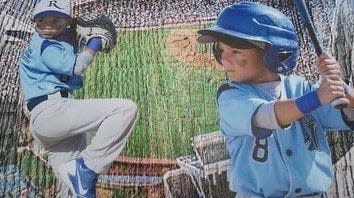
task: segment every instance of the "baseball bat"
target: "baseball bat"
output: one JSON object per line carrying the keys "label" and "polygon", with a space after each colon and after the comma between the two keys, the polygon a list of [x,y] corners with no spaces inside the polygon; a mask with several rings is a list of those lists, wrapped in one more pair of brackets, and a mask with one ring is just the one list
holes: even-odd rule
{"label": "baseball bat", "polygon": [[[322,48],[317,38],[312,20],[311,20],[310,16],[305,0],[293,0],[293,2],[306,28],[311,40],[312,40],[317,56],[319,56],[323,53]],[[349,104],[349,100],[346,98],[338,98],[331,101],[331,105],[337,109],[341,109],[347,107]]]}

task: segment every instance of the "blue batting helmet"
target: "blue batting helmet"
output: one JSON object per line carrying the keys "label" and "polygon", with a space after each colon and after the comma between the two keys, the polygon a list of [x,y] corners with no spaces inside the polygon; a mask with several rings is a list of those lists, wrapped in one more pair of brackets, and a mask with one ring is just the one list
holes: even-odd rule
{"label": "blue batting helmet", "polygon": [[228,42],[233,39],[236,44],[241,41],[246,41],[255,46],[265,50],[263,61],[265,66],[271,71],[277,73],[289,73],[295,68],[299,48],[295,29],[289,18],[279,11],[271,7],[257,3],[245,2],[234,4],[223,9],[217,20],[215,25],[209,28],[203,29],[197,32],[202,35],[198,39],[199,42],[204,43],[224,41],[226,37]]}

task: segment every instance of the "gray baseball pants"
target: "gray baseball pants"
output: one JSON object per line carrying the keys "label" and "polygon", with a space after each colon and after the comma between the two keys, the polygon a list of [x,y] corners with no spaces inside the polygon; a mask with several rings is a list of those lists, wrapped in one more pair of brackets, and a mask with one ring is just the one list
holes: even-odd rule
{"label": "gray baseball pants", "polygon": [[[92,99],[76,100],[71,97],[63,99],[58,91],[57,93],[49,95],[47,100],[37,105],[30,113],[30,129],[36,141],[47,151],[49,164],[51,165],[56,176],[60,190],[60,197],[70,197],[69,190],[62,180],[58,169],[60,165],[74,159],[79,155],[83,157],[86,166],[95,172],[100,173],[116,159],[123,149],[135,125],[138,116],[136,103],[126,99]],[[96,133],[89,145],[86,144],[86,133],[92,131]]]}

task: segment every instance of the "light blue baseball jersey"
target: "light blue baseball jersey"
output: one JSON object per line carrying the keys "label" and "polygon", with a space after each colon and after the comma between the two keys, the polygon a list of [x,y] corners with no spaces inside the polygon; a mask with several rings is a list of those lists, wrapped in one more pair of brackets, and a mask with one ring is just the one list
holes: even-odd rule
{"label": "light blue baseball jersey", "polygon": [[[324,132],[328,130],[340,130],[349,129],[348,125],[353,127],[353,123],[348,122],[342,118],[341,111],[334,108],[329,105],[325,105],[306,115],[301,119],[292,123],[290,126],[284,129],[275,131],[255,127],[252,122],[252,118],[261,104],[273,100],[272,96],[263,89],[252,85],[242,83],[231,82],[221,87],[218,92],[218,110],[220,118],[220,125],[222,133],[226,136],[228,149],[231,157],[231,166],[228,173],[230,180],[230,189],[243,194],[264,197],[293,197],[315,193],[326,192],[332,181],[333,174],[330,149]],[[292,98],[301,96],[315,89],[312,84],[300,77],[294,76],[281,77],[284,84],[284,89],[283,94],[286,94],[286,98]]]}
{"label": "light blue baseball jersey", "polygon": [[70,91],[81,87],[83,78],[81,75],[74,75],[73,71],[75,66],[77,55],[73,46],[64,37],[55,39],[44,39],[40,37],[38,33],[35,32],[28,47],[21,58],[20,67],[20,80],[25,100],[39,96],[50,94],[64,89]]}

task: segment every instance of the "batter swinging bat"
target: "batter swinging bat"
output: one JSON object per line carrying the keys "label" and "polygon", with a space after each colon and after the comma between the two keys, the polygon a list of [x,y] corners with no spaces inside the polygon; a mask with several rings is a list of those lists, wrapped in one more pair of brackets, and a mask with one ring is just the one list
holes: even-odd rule
{"label": "batter swinging bat", "polygon": [[[293,2],[299,13],[304,24],[313,43],[317,56],[320,56],[322,53],[322,49],[320,44],[315,33],[315,31],[314,26],[309,14],[305,0],[293,0]],[[349,100],[345,98],[339,98],[332,100],[331,103],[332,106],[338,109],[341,109],[347,107],[349,103]]]}

